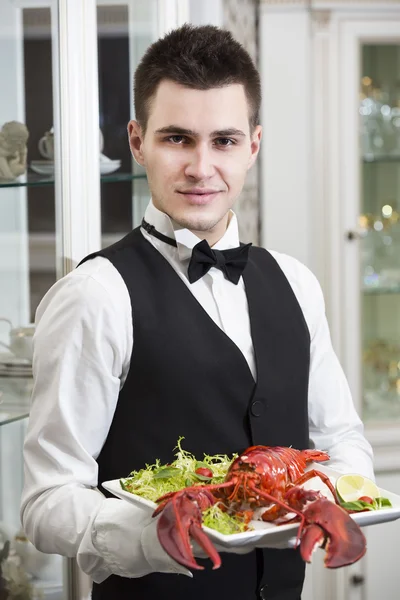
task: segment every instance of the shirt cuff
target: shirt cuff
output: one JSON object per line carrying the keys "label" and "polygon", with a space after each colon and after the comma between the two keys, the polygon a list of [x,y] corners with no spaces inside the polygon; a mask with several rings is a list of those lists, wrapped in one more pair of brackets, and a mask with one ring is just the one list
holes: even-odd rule
{"label": "shirt cuff", "polygon": [[181,565],[171,558],[161,545],[158,539],[157,532],[157,518],[151,518],[151,520],[148,524],[144,526],[141,537],[141,543],[144,555],[146,559],[151,566],[153,571],[157,572],[183,574],[190,577],[193,577],[192,572]]}
{"label": "shirt cuff", "polygon": [[97,513],[93,518],[82,539],[77,556],[78,566],[93,579],[96,583],[100,583],[112,574],[131,578],[143,576],[152,572],[152,568],[146,559],[142,550],[140,538],[144,526],[150,519],[149,512],[122,500],[105,497]]}
{"label": "shirt cuff", "polygon": [[104,500],[86,531],[79,548],[77,559],[79,567],[93,579],[96,583],[100,583],[112,574],[129,578],[135,578],[144,576],[153,572],[180,573],[192,577],[192,573],[173,560],[163,549],[158,540],[156,528],[157,520],[152,518],[152,512],[146,507],[139,507],[122,500],[110,498]]}

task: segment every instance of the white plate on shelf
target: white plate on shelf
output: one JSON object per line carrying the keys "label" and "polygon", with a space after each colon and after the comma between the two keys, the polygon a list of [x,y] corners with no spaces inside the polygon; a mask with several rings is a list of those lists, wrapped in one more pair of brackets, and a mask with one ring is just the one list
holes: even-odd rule
{"label": "white plate on shelf", "polygon": [[14,367],[27,368],[31,368],[33,364],[29,360],[24,358],[20,358],[16,356],[10,352],[0,352],[0,366],[5,365]]}
{"label": "white plate on shelf", "polygon": [[35,161],[30,162],[30,168],[35,172],[42,175],[46,175],[50,176],[54,174],[54,163],[53,161],[45,160],[39,160]]}
{"label": "white plate on shelf", "polygon": [[62,582],[46,581],[34,578],[30,580],[30,582],[33,588],[33,600],[42,600],[46,599],[51,600],[62,600],[64,597],[63,591],[64,587]]}
{"label": "white plate on shelf", "polygon": [[6,378],[7,379],[31,379],[32,377],[32,372],[30,373],[21,372],[9,371],[1,371],[0,369],[0,378],[2,379]]}
{"label": "white plate on shelf", "polygon": [[26,359],[21,358],[17,357],[11,353],[0,353],[0,377],[32,377],[32,363]]}
{"label": "white plate on shelf", "polygon": [[21,372],[9,371],[1,371],[0,369],[0,378],[5,379],[3,378],[18,379],[31,379],[32,377],[32,372],[30,373]]}
{"label": "white plate on shelf", "polygon": [[[293,545],[293,539],[297,534],[298,524],[276,525],[259,521],[251,521],[254,530],[241,533],[228,535],[220,533],[207,527],[203,527],[212,541],[227,548],[234,546],[245,546],[249,543],[252,547],[256,543],[280,547],[285,544],[289,547]],[[392,508],[370,511],[364,513],[352,514],[351,517],[362,527],[392,521],[400,518],[400,496],[381,488],[382,497],[388,498],[392,504]],[[155,503],[121,489],[120,479],[103,482],[102,486],[116,496],[148,511],[149,517],[156,507]],[[319,490],[328,497],[332,498],[329,489],[319,478],[314,478],[305,484],[304,488]],[[315,468],[329,475],[333,484],[339,474],[331,469],[318,464],[314,464],[308,469]]]}
{"label": "white plate on shelf", "polygon": [[[39,160],[37,161],[32,161],[30,164],[30,168],[35,172],[39,174],[44,175],[50,176],[54,175],[54,161]],[[112,173],[119,169],[121,165],[121,160],[110,160],[106,162],[100,162],[100,171],[101,175],[104,175]]]}
{"label": "white plate on shelf", "polygon": [[109,160],[105,162],[100,162],[100,173],[103,175],[109,174],[114,172],[120,168],[121,164],[121,160]]}
{"label": "white plate on shelf", "polygon": [[25,367],[29,367],[31,366],[31,362],[29,359],[25,358],[19,357],[12,353],[8,353],[4,352],[5,353],[0,353],[0,364],[5,364],[15,366]]}

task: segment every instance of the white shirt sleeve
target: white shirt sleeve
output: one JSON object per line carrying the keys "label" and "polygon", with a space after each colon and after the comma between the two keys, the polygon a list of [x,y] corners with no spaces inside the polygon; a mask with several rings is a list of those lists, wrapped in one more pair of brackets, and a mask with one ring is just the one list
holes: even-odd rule
{"label": "white shirt sleeve", "polygon": [[[141,510],[121,500],[105,498],[98,490],[98,466],[96,461],[109,431],[122,382],[126,376],[132,347],[132,321],[129,294],[119,274],[109,262],[100,257],[83,265],[55,284],[43,299],[37,311],[33,361],[34,383],[30,416],[24,448],[25,482],[21,505],[21,520],[27,536],[40,551],[77,557],[79,567],[97,582],[101,582],[112,573],[128,577],[138,577],[154,571],[190,573],[169,557],[159,544],[155,530],[156,520]],[[102,285],[103,274],[107,286]],[[111,297],[107,289],[114,289]]]}
{"label": "white shirt sleeve", "polygon": [[300,304],[309,329],[311,340],[311,350],[308,403],[310,438],[315,448],[327,451],[331,458],[326,465],[339,472],[356,472],[374,480],[373,461],[373,454],[371,446],[364,436],[364,427],[355,409],[346,377],[332,346],[329,328],[325,312],[325,305],[322,291],[317,279],[307,267],[292,257],[272,252],[273,256],[276,258],[289,280]]}

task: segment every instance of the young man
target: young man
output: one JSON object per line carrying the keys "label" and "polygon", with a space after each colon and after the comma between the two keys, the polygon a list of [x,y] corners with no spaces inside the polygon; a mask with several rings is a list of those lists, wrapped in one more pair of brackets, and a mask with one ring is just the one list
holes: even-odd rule
{"label": "young man", "polygon": [[[224,554],[221,569],[207,570],[193,575],[163,552],[156,534],[156,520],[129,503],[103,495],[97,488],[103,481],[123,477],[158,458],[164,463],[170,462],[178,436],[185,435],[185,447],[196,455],[238,452],[252,444],[321,448],[330,452],[332,468],[373,476],[370,448],[352,402],[347,384],[331,345],[321,290],[311,271],[291,257],[257,248],[239,247],[237,219],[231,209],[242,189],[247,171],[257,159],[261,140],[259,75],[246,51],[226,32],[211,26],[195,28],[184,25],[150,46],[135,74],[136,119],[128,124],[129,140],[134,159],[146,168],[151,197],[142,226],[113,246],[85,259],[79,267],[54,285],[38,307],[34,362],[35,381],[32,408],[25,448],[26,477],[21,510],[23,525],[30,539],[42,551],[77,557],[80,567],[94,578],[93,599],[123,598],[193,600],[241,599],[299,600],[305,569],[296,549],[259,549],[240,556],[240,548]],[[237,258],[233,265],[223,253],[226,249]]]}

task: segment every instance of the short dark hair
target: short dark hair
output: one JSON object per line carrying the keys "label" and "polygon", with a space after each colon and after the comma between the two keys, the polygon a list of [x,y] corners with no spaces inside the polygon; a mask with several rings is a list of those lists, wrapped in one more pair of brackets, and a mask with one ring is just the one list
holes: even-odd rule
{"label": "short dark hair", "polygon": [[134,98],[136,118],[144,133],[146,132],[151,100],[155,94],[159,85],[162,80],[169,80],[193,89],[205,90],[235,84],[243,84],[250,110],[249,124],[252,132],[259,122],[259,116],[261,100],[261,88],[260,75],[249,54],[241,44],[235,40],[230,32],[212,25],[196,26],[186,24],[167,34],[150,45],[141,60],[135,72],[134,81]]}

